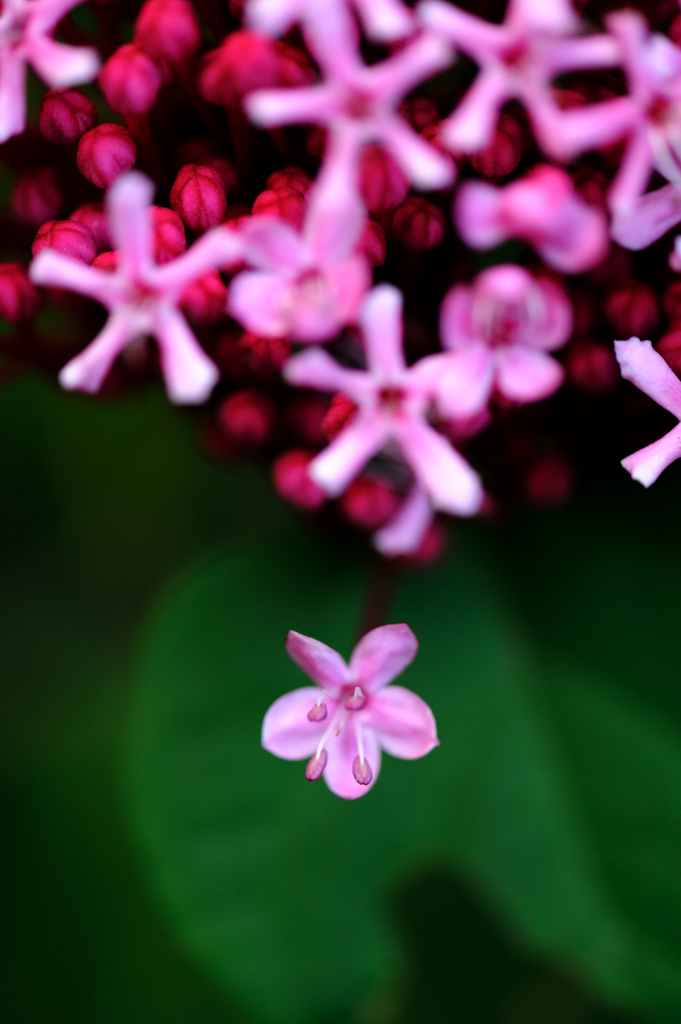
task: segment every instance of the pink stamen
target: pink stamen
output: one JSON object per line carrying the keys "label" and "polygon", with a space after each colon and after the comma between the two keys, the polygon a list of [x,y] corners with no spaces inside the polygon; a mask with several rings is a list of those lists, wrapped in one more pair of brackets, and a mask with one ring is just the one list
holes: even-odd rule
{"label": "pink stamen", "polygon": [[315,754],[308,763],[305,770],[305,774],[308,781],[317,781],[322,775],[327,763],[327,754],[326,750],[322,748],[322,750]]}
{"label": "pink stamen", "polygon": [[327,708],[325,704],[319,701],[310,709],[307,715],[308,720],[312,722],[319,722],[324,720],[327,716]]}
{"label": "pink stamen", "polygon": [[363,709],[366,703],[366,698],[359,686],[356,686],[353,696],[345,702],[345,708],[350,711],[359,711]]}
{"label": "pink stamen", "polygon": [[355,779],[359,785],[367,786],[371,783],[373,776],[373,772],[367,760],[361,760],[359,756],[356,756],[353,762],[353,774]]}

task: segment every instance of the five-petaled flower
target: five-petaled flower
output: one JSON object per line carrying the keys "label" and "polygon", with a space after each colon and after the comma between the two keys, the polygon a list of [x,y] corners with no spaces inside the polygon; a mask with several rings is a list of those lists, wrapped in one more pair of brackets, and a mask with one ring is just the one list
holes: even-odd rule
{"label": "five-petaled flower", "polygon": [[419,697],[402,686],[388,686],[412,661],[418,649],[417,639],[406,623],[377,627],[362,638],[353,651],[349,664],[334,650],[321,642],[293,631],[289,632],[286,644],[289,655],[317,685],[294,690],[275,701],[266,714],[262,730],[262,747],[281,758],[295,760],[310,758],[306,770],[307,780],[314,781],[323,775],[331,791],[346,799],[355,799],[368,791],[379,774],[382,750],[402,759],[415,759],[423,756],[439,745],[434,718],[428,705]]}
{"label": "five-petaled flower", "polygon": [[110,315],[102,331],[86,349],[67,364],[60,373],[60,382],[64,388],[94,392],[98,390],[117,356],[134,340],[149,335],[155,337],[160,350],[161,365],[169,398],[176,403],[198,403],[206,400],[218,379],[219,371],[200,346],[178,306],[187,287],[209,271],[237,263],[241,254],[241,243],[237,234],[226,227],[218,227],[206,233],[182,255],[160,266],[153,261],[152,226],[149,208],[154,190],[152,182],[138,172],[131,172],[117,180],[107,194],[107,212],[111,233],[117,248],[117,267],[109,271],[90,266],[52,250],[43,250],[32,263],[29,274],[34,283],[62,287],[96,299],[108,308]]}
{"label": "five-petaled flower", "polygon": [[392,285],[379,285],[368,294],[360,314],[368,370],[345,368],[320,348],[309,349],[290,359],[283,372],[287,380],[294,385],[345,394],[357,405],[358,411],[337,436],[309,465],[309,474],[330,497],[339,496],[367,462],[391,441],[396,445],[434,507],[451,514],[469,516],[479,512],[483,499],[483,490],[479,477],[460,454],[428,423],[427,414],[434,401],[439,378],[449,356],[441,354],[424,358],[411,367],[406,366],[402,346],[402,294]]}
{"label": "five-petaled flower", "polygon": [[37,74],[52,88],[63,88],[93,80],[98,73],[100,62],[96,51],[88,47],[75,47],[56,42],[53,38],[56,25],[79,0],[3,0],[0,18],[0,143],[24,131],[26,124],[26,65],[30,64]]}

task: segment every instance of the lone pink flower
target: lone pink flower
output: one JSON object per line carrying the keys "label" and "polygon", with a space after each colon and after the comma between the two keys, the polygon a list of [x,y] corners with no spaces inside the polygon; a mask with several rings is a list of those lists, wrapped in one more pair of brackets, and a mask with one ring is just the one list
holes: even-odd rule
{"label": "lone pink flower", "polygon": [[572,314],[569,301],[560,287],[547,280],[537,280],[520,266],[499,265],[482,272],[471,286],[456,285],[445,296],[440,315],[440,330],[443,346],[452,352],[446,373],[442,377],[442,411],[448,416],[471,417],[487,406],[494,386],[507,399],[518,402],[536,401],[553,393],[562,383],[564,373],[562,367],[546,353],[565,344],[572,330]]}
{"label": "lone pink flower", "polygon": [[369,293],[360,313],[368,370],[346,369],[320,348],[315,348],[294,356],[285,367],[284,376],[292,385],[345,394],[357,405],[358,411],[327,448],[310,463],[309,472],[313,480],[332,498],[340,495],[368,461],[392,441],[396,445],[434,507],[455,515],[470,516],[479,511],[483,498],[483,491],[479,477],[464,459],[427,421],[427,412],[433,401],[443,364],[449,357],[444,355],[431,356],[407,368],[402,349],[402,294],[391,285],[380,285]]}
{"label": "lone pink flower", "polygon": [[[324,11],[324,4],[316,0],[248,0],[245,10],[245,19],[249,27],[272,37],[285,35],[297,21],[304,25]],[[415,27],[414,14],[399,0],[334,0],[339,4],[350,4],[355,7],[367,36],[378,41],[390,41],[402,38],[412,33]]]}
{"label": "lone pink flower", "polygon": [[585,203],[575,190],[568,175],[560,169],[549,165],[539,165],[523,178],[501,188],[477,181],[465,183],[459,191],[455,206],[455,221],[464,242],[475,249],[491,248],[510,238],[521,238],[533,245],[545,262],[564,273],[579,273],[599,263],[606,255],[608,242],[606,218],[601,211]]}
{"label": "lone pink flower", "polygon": [[[632,338],[627,341],[615,341],[615,350],[623,378],[630,381],[662,407],[670,412],[681,421],[681,382],[658,352],[653,349],[650,341]],[[664,469],[681,456],[681,422],[657,441],[623,459],[621,464],[631,475],[633,479],[648,487],[655,482]]]}
{"label": "lone pink flower", "polygon": [[181,256],[159,266],[153,261],[152,226],[148,209],[154,192],[154,185],[140,173],[132,172],[118,179],[107,194],[107,214],[118,257],[116,270],[110,271],[95,268],[51,250],[43,250],[31,265],[30,276],[34,283],[61,287],[92,297],[106,306],[110,314],[107,323],[92,343],[62,369],[59,380],[64,388],[94,392],[98,390],[117,356],[134,340],[149,335],[155,337],[159,345],[162,369],[169,398],[176,403],[199,403],[208,397],[218,378],[219,371],[200,346],[178,307],[185,289],[208,271],[237,262],[241,253],[241,244],[237,235],[226,228],[217,228],[207,233]]}
{"label": "lone pink flower", "polygon": [[57,42],[52,38],[57,24],[80,0],[3,0],[0,18],[0,143],[24,131],[26,124],[26,67],[27,63],[52,88],[62,88],[94,80],[99,70],[100,62],[96,51],[90,48],[68,46]]}
{"label": "lone pink flower", "polygon": [[321,642],[293,631],[289,632],[286,644],[289,655],[317,685],[298,689],[282,696],[267,710],[262,729],[262,746],[284,760],[310,758],[306,770],[308,780],[313,781],[323,776],[333,793],[346,799],[354,799],[365,794],[379,775],[382,750],[402,759],[415,759],[423,756],[439,745],[434,718],[427,703],[404,687],[388,685],[413,661],[418,647],[417,639],[406,623],[379,627],[366,634],[355,648],[348,665],[338,653]]}

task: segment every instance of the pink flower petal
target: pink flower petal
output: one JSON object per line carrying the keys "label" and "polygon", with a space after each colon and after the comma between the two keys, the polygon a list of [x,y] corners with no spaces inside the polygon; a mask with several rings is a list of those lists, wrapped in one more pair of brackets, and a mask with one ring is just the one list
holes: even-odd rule
{"label": "pink flower petal", "polygon": [[353,683],[360,686],[365,693],[372,694],[397,678],[413,660],[418,650],[418,641],[411,629],[404,623],[381,626],[370,631],[359,641],[352,654],[349,665]]}
{"label": "pink flower petal", "polygon": [[172,402],[179,404],[200,404],[208,399],[220,376],[218,368],[200,346],[184,317],[178,310],[167,307],[160,309],[155,318],[154,332],[160,350],[161,364],[168,396]]}
{"label": "pink flower petal", "polygon": [[78,47],[61,44],[46,36],[32,36],[28,42],[26,56],[36,72],[51,88],[63,88],[92,81],[97,75],[100,68],[100,61],[96,50],[88,47]]}
{"label": "pink flower petal", "polygon": [[293,357],[287,363],[284,370],[284,376],[287,382],[295,386],[313,388],[317,390],[333,392],[341,392],[356,400],[356,398],[365,396],[367,386],[364,372],[343,367],[321,348],[312,348]]}
{"label": "pink flower petal", "polygon": [[657,441],[622,460],[621,464],[631,475],[633,479],[648,487],[655,482],[664,469],[681,456],[681,423]]}
{"label": "pink flower petal", "polygon": [[329,721],[312,722],[307,718],[308,712],[317,702],[320,692],[317,687],[304,687],[285,694],[276,700],[267,711],[262,725],[262,747],[281,759],[296,760],[309,757],[313,755]]}
{"label": "pink flower petal", "polygon": [[350,679],[349,669],[344,660],[337,652],[322,642],[292,630],[288,634],[286,642],[286,649],[292,659],[303,671],[321,687],[328,690],[335,691],[348,683]]}
{"label": "pink flower petal", "polygon": [[366,223],[367,213],[358,189],[357,176],[358,144],[354,131],[338,130],[332,133],[322,166],[309,195],[309,205],[304,228],[304,235],[311,255],[315,263],[322,266],[330,266],[348,256],[353,250]]}
{"label": "pink flower petal", "polygon": [[427,424],[412,420],[403,424],[396,436],[406,460],[417,478],[430,497],[435,507],[455,515],[468,516],[476,514],[480,509],[484,495],[479,477],[462,456],[439,434]]}
{"label": "pink flower petal", "polygon": [[359,38],[356,23],[345,3],[339,3],[335,0],[313,0],[307,11],[308,15],[304,20],[304,36],[306,44],[320,66],[325,78],[352,79],[361,65],[357,53]]}
{"label": "pink flower petal", "polygon": [[654,350],[650,341],[642,341],[637,338],[632,338],[627,341],[615,341],[615,352],[623,377],[631,381],[658,404],[681,420],[681,383],[662,356]]}
{"label": "pink flower petal", "polygon": [[132,171],[118,178],[108,191],[106,198],[107,215],[115,249],[119,252],[119,266],[125,274],[135,277],[145,274],[152,265],[152,230],[149,213],[149,207],[153,198],[155,186],[146,176],[136,171]]}
{"label": "pink flower petal", "polygon": [[115,360],[135,335],[135,326],[124,312],[111,315],[102,330],[86,349],[64,366],[59,375],[59,382],[65,390],[79,390],[91,393],[98,391]]}
{"label": "pink flower petal", "polygon": [[218,227],[207,232],[192,245],[181,255],[165,264],[151,268],[148,277],[150,283],[168,293],[182,293],[189,284],[216,268],[228,268],[241,262],[243,255],[243,243],[239,234],[226,227]]}
{"label": "pink flower petal", "polygon": [[562,384],[564,377],[563,368],[556,360],[539,350],[518,346],[503,347],[497,351],[497,370],[496,379],[499,390],[508,399],[520,402],[531,402],[545,398],[554,393]]}
{"label": "pink flower petal", "polygon": [[309,476],[331,497],[336,497],[343,493],[349,484],[367,463],[384,445],[388,436],[388,429],[382,415],[375,414],[356,418],[340,432],[331,444],[312,460],[309,467]]}
{"label": "pink flower petal", "polygon": [[368,365],[372,373],[388,382],[398,378],[405,370],[402,342],[403,335],[402,316],[403,301],[401,292],[392,285],[384,284],[376,287],[370,292],[365,301],[360,314],[360,320]]}
{"label": "pink flower petal", "polygon": [[632,206],[628,206],[621,210],[615,209],[611,225],[611,237],[620,245],[631,250],[638,251],[646,248],[664,235],[667,231],[681,222],[681,187],[677,184],[669,184],[638,198]]}
{"label": "pink flower petal", "polygon": [[631,136],[608,196],[609,206],[614,213],[626,213],[630,211],[637,200],[645,190],[652,171],[652,154],[647,132],[640,131]]}
{"label": "pink flower petal", "polygon": [[5,46],[0,51],[0,144],[13,136],[22,133],[26,126],[26,66],[23,57],[10,46]]}
{"label": "pink flower petal", "polygon": [[244,104],[247,113],[252,122],[262,127],[276,127],[294,123],[326,123],[338,109],[338,102],[334,91],[325,85],[312,85],[314,86],[283,89],[256,90],[245,97]]}
{"label": "pink flower petal", "polygon": [[373,536],[372,541],[375,548],[386,557],[396,557],[411,554],[418,549],[433,519],[433,508],[426,493],[417,483],[409,493],[393,518]]}
{"label": "pink flower petal", "polygon": [[440,34],[425,32],[416,37],[413,42],[380,63],[372,67],[371,74],[372,91],[376,97],[386,100],[394,100],[410,92],[425,79],[446,68],[452,63],[453,52],[450,46]]}
{"label": "pink flower petal", "polygon": [[376,137],[391,154],[415,187],[428,191],[444,189],[455,181],[455,167],[452,161],[420,136],[405,122],[398,117],[386,119]]}
{"label": "pink flower petal", "polygon": [[383,749],[393,756],[405,759],[414,759],[422,757],[439,745],[434,717],[428,705],[419,697],[407,689],[400,686],[389,686],[372,696],[368,702],[363,717],[374,731],[378,742]]}
{"label": "pink flower petal", "polygon": [[436,386],[436,398],[438,410],[444,418],[468,418],[479,412],[486,406],[492,390],[494,375],[494,362],[491,350],[483,343],[473,343],[452,353],[443,362],[443,368]]}
{"label": "pink flower petal", "polygon": [[390,42],[403,38],[411,34],[414,29],[414,13],[399,0],[355,0],[355,5],[358,11],[361,22],[368,37],[376,41]]}
{"label": "pink flower petal", "polygon": [[365,757],[371,767],[372,779],[368,786],[359,785],[353,775],[353,762],[359,751],[352,722],[348,722],[338,737],[331,739],[326,746],[328,758],[324,778],[330,790],[337,795],[345,799],[355,799],[364,795],[372,788],[379,774],[381,765],[381,752],[376,738],[370,729],[363,730],[362,734]]}
{"label": "pink flower petal", "polygon": [[304,245],[298,233],[289,225],[273,217],[255,216],[247,219],[241,230],[241,234],[244,250],[244,258],[253,266],[266,271],[288,270],[293,271],[302,266],[304,258]]}
{"label": "pink flower petal", "polygon": [[266,337],[287,337],[291,329],[294,306],[294,287],[292,282],[274,273],[255,271],[243,271],[236,276],[230,286],[228,303],[230,315],[255,334]]}
{"label": "pink flower petal", "polygon": [[499,110],[512,95],[514,90],[510,83],[508,73],[502,68],[480,74],[451,115],[442,126],[442,139],[446,146],[456,152],[472,153],[481,150],[491,142]]}
{"label": "pink flower petal", "polygon": [[30,264],[29,275],[34,284],[49,285],[66,288],[77,293],[90,296],[103,303],[117,293],[117,282],[112,280],[112,275],[89,266],[79,261],[53,250],[45,249]]}
{"label": "pink flower petal", "polygon": [[498,245],[509,236],[501,219],[501,191],[486,183],[474,181],[462,185],[455,200],[454,217],[457,228],[465,244],[476,249],[487,249]]}

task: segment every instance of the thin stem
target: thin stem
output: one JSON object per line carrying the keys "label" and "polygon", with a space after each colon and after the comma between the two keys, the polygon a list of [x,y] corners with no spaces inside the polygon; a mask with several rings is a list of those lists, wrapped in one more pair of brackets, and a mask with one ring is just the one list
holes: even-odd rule
{"label": "thin stem", "polygon": [[372,557],[370,564],[367,586],[364,603],[360,617],[357,634],[358,640],[368,632],[385,623],[396,595],[401,573],[400,567],[396,559],[386,559],[377,555]]}

